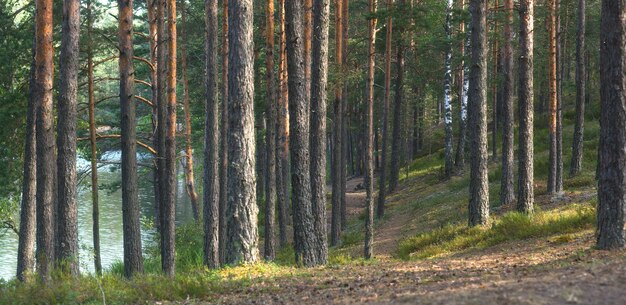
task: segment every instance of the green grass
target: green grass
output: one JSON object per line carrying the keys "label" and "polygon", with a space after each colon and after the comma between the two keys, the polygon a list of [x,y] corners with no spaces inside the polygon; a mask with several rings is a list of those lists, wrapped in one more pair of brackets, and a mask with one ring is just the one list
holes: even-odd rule
{"label": "green grass", "polygon": [[491,227],[475,227],[469,228],[464,224],[452,224],[406,239],[399,244],[397,256],[403,259],[416,259],[431,258],[473,249],[481,249],[510,241],[534,238],[547,237],[555,235],[571,233],[592,228],[595,222],[595,207],[591,204],[572,204],[559,209],[544,212],[539,211],[532,215],[527,215],[516,212],[509,212],[493,220]]}

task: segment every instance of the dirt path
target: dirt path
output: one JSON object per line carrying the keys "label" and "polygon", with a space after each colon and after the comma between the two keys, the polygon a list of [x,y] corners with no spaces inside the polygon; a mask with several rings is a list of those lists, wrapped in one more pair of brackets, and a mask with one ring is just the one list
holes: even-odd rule
{"label": "dirt path", "polygon": [[593,232],[585,232],[569,243],[555,244],[544,238],[530,241],[505,244],[479,252],[438,259],[404,262],[384,259],[370,265],[354,265],[313,269],[308,275],[265,280],[237,294],[222,296],[218,302],[228,304],[430,304],[624,304],[626,295],[626,252],[609,252],[590,250],[593,243]]}

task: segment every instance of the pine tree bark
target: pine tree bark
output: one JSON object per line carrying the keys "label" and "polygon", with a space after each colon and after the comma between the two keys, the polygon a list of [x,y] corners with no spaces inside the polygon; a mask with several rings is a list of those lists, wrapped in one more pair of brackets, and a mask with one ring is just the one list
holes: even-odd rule
{"label": "pine tree bark", "polygon": [[58,213],[56,221],[58,226],[57,239],[57,260],[62,271],[76,277],[79,273],[79,256],[77,218],[77,206],[76,147],[77,101],[79,53],[79,34],[80,4],[79,0],[64,0],[63,5],[63,16],[60,61],[60,78],[58,109],[57,144],[58,148],[57,165],[57,187]]}
{"label": "pine tree bark", "polygon": [[314,266],[324,263],[317,254],[319,240],[314,231],[314,220],[312,211],[310,173],[309,146],[309,129],[308,106],[305,91],[304,68],[305,62],[303,49],[303,1],[286,1],[285,6],[287,41],[287,67],[289,75],[288,85],[289,93],[289,111],[291,167],[293,192],[292,196],[294,235],[294,246],[296,262],[305,266]]}
{"label": "pine tree bark", "polygon": [[[374,172],[373,165],[374,119],[374,89],[375,67],[375,59],[376,51],[375,47],[377,18],[370,18],[368,24],[368,71],[366,85],[366,110],[365,117],[366,125],[365,148],[365,172],[366,206],[367,211],[366,215],[365,228],[364,256],[367,260],[373,257],[373,252],[374,230],[373,226],[374,218]],[[377,0],[369,0],[369,11],[370,15],[374,15],[377,10]]]}
{"label": "pine tree bark", "polygon": [[242,0],[240,1],[230,1],[228,6],[229,12],[229,84],[228,107],[229,111],[228,146],[228,173],[227,234],[225,263],[230,264],[248,263],[257,261],[259,257],[258,242],[256,193],[254,125],[254,76],[253,31],[253,0]]}
{"label": "pine tree bark", "polygon": [[[333,113],[334,111],[332,138],[333,136],[332,155],[332,199],[331,203],[332,207],[331,222],[331,245],[335,246],[339,244],[341,240],[341,235],[342,223],[341,219],[342,209],[342,162],[343,158],[342,149],[342,124],[343,126],[342,87],[336,83],[335,92],[335,97],[333,107]],[[343,49],[342,45],[343,41],[343,20],[342,16],[343,12],[343,0],[335,0],[335,56],[336,66],[342,68],[343,58]]]}
{"label": "pine tree bark", "polygon": [[612,1],[602,0],[600,39],[600,95],[601,107],[598,176],[597,247],[601,249],[621,249],[625,246],[624,225],[624,201],[626,197],[626,152],[624,148],[626,144],[626,131],[623,127],[626,123],[626,77],[624,73],[626,66],[626,1],[622,0]]}
{"label": "pine tree bark", "polygon": [[279,54],[278,75],[279,79],[278,88],[279,92],[278,101],[277,117],[278,122],[277,133],[277,194],[278,204],[279,244],[281,248],[288,244],[287,230],[289,209],[288,199],[289,195],[288,189],[289,178],[289,148],[288,97],[287,80],[288,82],[287,65],[285,19],[284,0],[278,0],[279,30]]}
{"label": "pine tree bark", "polygon": [[161,242],[161,262],[163,273],[172,278],[175,274],[175,215],[177,178],[176,173],[176,128],[177,124],[176,107],[177,97],[176,92],[177,62],[177,50],[176,41],[177,37],[176,24],[176,0],[167,0],[167,43],[166,104],[165,133],[165,146],[164,153],[165,165],[163,169],[162,208],[161,231],[162,229]]}
{"label": "pine tree bark", "polygon": [[549,139],[550,143],[549,148],[549,165],[547,189],[549,194],[557,194],[557,119],[558,106],[557,95],[557,62],[556,45],[557,41],[556,28],[556,0],[548,0],[547,6],[549,15],[547,23],[548,31],[548,39],[549,43],[548,50],[548,66],[549,98]]}
{"label": "pine tree bark", "polygon": [[227,223],[226,212],[227,208],[228,176],[228,113],[229,79],[228,75],[229,71],[229,45],[228,30],[229,26],[228,13],[228,0],[223,0],[222,5],[223,5],[222,42],[222,100],[221,107],[220,148],[219,189],[219,242],[219,260],[221,264],[225,263],[225,259],[226,227]]}
{"label": "pine tree bark", "polygon": [[312,51],[311,80],[311,102],[310,121],[311,135],[310,141],[311,157],[311,172],[312,210],[314,221],[314,229],[317,238],[316,245],[316,256],[321,264],[326,264],[328,256],[326,220],[326,122],[327,107],[326,105],[327,93],[328,56],[329,26],[329,0],[315,0],[313,4],[313,26],[315,30],[312,39],[313,47]]}
{"label": "pine tree bark", "polygon": [[469,226],[486,225],[489,219],[489,196],[488,173],[487,126],[487,97],[486,93],[487,83],[487,57],[486,20],[486,8],[487,4],[485,0],[470,0],[470,10],[472,17],[471,44],[472,61],[470,71],[468,110],[468,122],[471,160],[470,165],[470,175]]}
{"label": "pine tree bark", "polygon": [[196,191],[195,184],[193,155],[191,119],[191,113],[189,97],[189,84],[187,76],[187,45],[188,41],[187,34],[187,25],[185,5],[185,0],[180,0],[181,22],[181,68],[183,87],[183,104],[185,128],[184,130],[185,144],[185,156],[184,160],[185,182],[186,190],[191,202],[192,210],[195,221],[199,221],[200,215],[197,192]]}
{"label": "pine tree bark", "polygon": [[[99,202],[98,168],[97,163],[98,159],[97,154],[97,144],[96,121],[95,114],[96,106],[94,85],[93,38],[93,12],[92,1],[88,0],[87,5],[87,73],[88,80],[89,128],[90,139],[91,167],[92,217],[92,233],[94,253],[94,269],[99,276],[102,272],[101,253],[100,247]],[[154,70],[152,82],[154,87],[156,83],[155,74]],[[150,7],[148,11],[153,11]]]}
{"label": "pine tree bark", "polygon": [[312,16],[313,0],[304,0],[304,44],[305,74],[305,94],[307,97],[307,101],[310,101],[311,86],[312,58],[311,49],[312,51],[312,37],[313,15]]}
{"label": "pine tree bark", "polygon": [[49,279],[54,257],[54,183],[55,177],[49,173],[55,173],[55,153],[53,103],[52,99],[53,69],[52,0],[37,0],[35,18],[35,44],[36,48],[35,59],[35,78],[33,91],[37,111],[36,120],[36,171],[37,175],[36,184],[36,217],[37,221],[36,250],[37,270],[44,281]]}
{"label": "pine tree bark", "polygon": [[[346,230],[347,224],[346,186],[349,157],[351,157],[351,151],[348,146],[350,142],[348,131],[349,115],[347,103],[348,99],[348,84],[346,79],[342,80],[341,103],[341,113],[342,117],[341,124],[341,170],[340,175],[341,213],[341,231]],[[342,0],[341,29],[341,50],[342,54],[341,59],[341,70],[343,75],[348,75],[347,49],[348,45],[348,0]]]}
{"label": "pine tree bark", "polygon": [[[492,52],[493,70],[492,93],[493,97],[492,116],[493,114],[492,123],[492,156],[493,160],[497,160],[497,145],[498,119],[498,97],[497,86],[498,78],[497,80],[498,70],[498,42],[497,35],[499,32],[498,25],[498,21],[497,16],[494,20],[494,29],[493,27],[494,34]],[[494,0],[494,7],[493,9],[494,17],[498,9],[498,0]]]}
{"label": "pine tree bark", "polygon": [[[404,86],[404,43],[401,33],[403,33],[404,29],[403,27],[398,27],[398,33],[396,40],[397,55],[396,56],[396,73],[394,101],[394,112],[392,136],[392,142],[391,161],[389,183],[389,194],[395,191],[397,187],[399,178],[401,153],[400,148],[401,142],[401,124],[403,120],[402,116],[403,112]],[[400,0],[400,10],[401,12],[406,0]]]}
{"label": "pine tree bark", "polygon": [[274,56],[274,36],[275,32],[274,17],[274,0],[266,0],[266,61],[267,93],[268,97],[266,115],[267,113],[266,151],[267,179],[266,184],[265,229],[264,256],[266,260],[270,261],[274,259],[275,255],[275,239],[274,235],[276,203],[276,140],[277,118],[277,106]]}
{"label": "pine tree bark", "polygon": [[[385,58],[385,65],[384,72],[385,70],[384,89],[383,111],[382,126],[381,167],[379,181],[379,188],[377,208],[377,218],[381,218],[384,214],[386,190],[387,149],[388,133],[388,122],[390,98],[391,86],[391,57],[393,25],[393,20],[391,16],[388,15],[386,25],[387,30],[386,35]],[[392,6],[393,0],[387,0],[386,6],[387,10],[390,10]]]}
{"label": "pine tree bark", "polygon": [[518,187],[517,204],[517,210],[524,213],[532,213],[534,208],[534,153],[533,140],[534,136],[533,129],[534,124],[533,71],[534,19],[534,0],[521,0],[519,8],[520,23],[519,44],[520,51],[519,60],[519,84],[518,91],[519,127]]}
{"label": "pine tree bark", "polygon": [[220,213],[219,204],[220,196],[219,173],[219,112],[218,89],[218,64],[217,60],[218,46],[218,39],[217,0],[205,0],[206,30],[206,43],[205,47],[206,73],[205,129],[204,142],[205,146],[204,159],[203,211],[204,239],[204,264],[210,268],[217,268],[220,264],[219,249],[224,246],[219,241],[220,223]]}
{"label": "pine tree bark", "polygon": [[451,66],[452,54],[452,41],[451,43],[452,30],[451,26],[453,5],[453,0],[448,0],[446,9],[447,11],[445,28],[448,47],[444,63],[444,112],[445,134],[444,174],[447,179],[453,174],[453,152],[452,147],[453,143],[452,116],[452,99],[451,95],[452,77],[452,70]]}
{"label": "pine tree bark", "polygon": [[140,206],[138,199],[137,177],[136,142],[136,130],[134,92],[133,42],[133,0],[118,0],[119,15],[118,19],[119,35],[119,61],[120,83],[121,124],[122,169],[122,199],[124,242],[124,268],[126,277],[130,277],[137,273],[143,272],[143,263],[141,241]]}
{"label": "pine tree bark", "polygon": [[504,44],[502,62],[502,127],[503,131],[502,154],[502,172],[500,196],[500,204],[503,205],[511,204],[515,201],[513,169],[514,163],[514,133],[513,92],[513,70],[512,43],[513,37],[512,33],[513,17],[513,0],[505,0],[506,21],[504,27]]}
{"label": "pine tree bark", "polygon": [[25,281],[28,274],[34,271],[35,258],[36,218],[36,190],[36,181],[37,177],[36,170],[37,163],[36,156],[37,151],[36,144],[36,126],[37,106],[35,81],[36,65],[35,59],[36,47],[35,39],[33,39],[33,44],[31,54],[31,61],[29,85],[30,88],[28,98],[24,152],[22,192],[20,211],[20,220],[16,276],[18,280]]}
{"label": "pine tree bark", "polygon": [[570,175],[575,176],[580,172],[582,165],[584,134],[586,83],[585,51],[586,15],[586,0],[578,0],[578,27],[577,34],[576,57],[576,118],[575,125],[572,148],[572,155],[570,165]]}
{"label": "pine tree bark", "polygon": [[155,101],[157,109],[156,147],[157,152],[156,171],[156,183],[158,191],[155,195],[155,210],[157,231],[162,235],[162,219],[165,187],[164,189],[165,178],[164,174],[165,166],[165,138],[167,109],[165,91],[166,93],[167,54],[165,20],[165,0],[156,0],[157,47],[157,94]]}
{"label": "pine tree bark", "polygon": [[560,6],[561,8],[561,0],[556,0],[556,35],[557,39],[556,46],[556,64],[557,68],[556,72],[557,88],[556,123],[556,157],[555,161],[556,165],[555,188],[555,193],[560,195],[563,191],[563,162],[562,141],[563,143],[562,134],[562,87],[564,67],[563,63],[563,59],[565,40],[562,32]]}

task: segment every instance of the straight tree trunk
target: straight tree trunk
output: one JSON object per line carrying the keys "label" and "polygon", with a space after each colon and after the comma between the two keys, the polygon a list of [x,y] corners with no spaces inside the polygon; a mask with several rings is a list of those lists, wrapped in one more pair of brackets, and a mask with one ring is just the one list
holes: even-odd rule
{"label": "straight tree trunk", "polygon": [[[403,108],[404,91],[404,42],[401,34],[398,34],[396,42],[397,53],[396,62],[396,76],[394,100],[394,117],[393,122],[391,159],[389,189],[389,194],[395,191],[397,187],[399,178],[401,153],[400,148],[401,142],[401,128]],[[406,0],[400,0],[400,5],[403,9]],[[399,33],[403,32],[405,28],[398,28]]]}
{"label": "straight tree trunk", "polygon": [[[376,213],[377,218],[382,218],[384,215],[386,188],[387,149],[388,133],[388,122],[391,86],[391,57],[393,25],[393,20],[390,14],[387,18],[386,26],[387,30],[386,35],[385,58],[385,65],[384,72],[385,70],[383,109],[382,128],[381,167],[379,181],[379,188],[377,209]],[[386,6],[388,11],[390,10],[394,0],[387,0]]]}
{"label": "straight tree trunk", "polygon": [[326,218],[326,113],[328,61],[329,21],[329,0],[315,0],[313,4],[313,26],[315,30],[312,39],[313,47],[312,51],[311,80],[311,105],[310,120],[311,136],[310,140],[311,152],[311,169],[312,210],[314,221],[314,229],[317,238],[316,255],[320,264],[326,264],[328,256]]}
{"label": "straight tree trunk", "polygon": [[31,61],[29,85],[30,87],[28,98],[25,139],[24,148],[24,156],[21,205],[20,210],[20,221],[16,276],[19,281],[25,281],[28,274],[34,271],[35,258],[36,218],[36,190],[37,192],[36,183],[37,176],[36,168],[37,164],[36,155],[37,151],[36,142],[36,126],[37,106],[35,81],[36,65],[35,59],[36,47],[35,39],[33,39],[33,44],[31,52]]}
{"label": "straight tree trunk", "polygon": [[279,236],[279,246],[282,248],[288,245],[287,231],[289,208],[289,191],[288,186],[289,178],[289,162],[288,158],[289,136],[288,112],[287,67],[286,41],[284,0],[278,0],[279,30],[279,54],[278,75],[279,79],[278,88],[278,100],[277,119],[278,123],[277,130],[277,170],[277,188]]}
{"label": "straight tree trunk", "polygon": [[274,21],[274,0],[266,0],[266,62],[267,92],[268,96],[267,105],[267,112],[268,119],[266,131],[266,158],[267,172],[265,207],[265,231],[264,256],[266,260],[270,261],[274,259],[275,255],[275,230],[276,192],[276,140],[277,118],[277,106],[274,56],[274,50],[275,46],[274,41],[275,28]]}
{"label": "straight tree trunk", "polygon": [[576,117],[572,148],[572,156],[570,164],[570,175],[573,176],[577,175],[580,171],[582,166],[583,146],[584,140],[584,119],[585,107],[586,85],[586,71],[584,54],[585,50],[586,14],[585,8],[586,4],[586,0],[578,0],[578,27],[577,34],[576,57]]}
{"label": "straight tree trunk", "polygon": [[311,85],[312,53],[311,55],[312,45],[312,35],[313,17],[312,12],[313,4],[313,0],[304,0],[304,43],[305,75],[305,94],[307,97],[307,101],[310,101]]}
{"label": "straight tree trunk", "polygon": [[57,260],[62,271],[76,277],[79,273],[78,218],[77,204],[76,149],[77,100],[79,53],[79,34],[80,4],[79,0],[64,0],[63,7],[62,40],[61,40],[59,89],[57,139],[58,154],[57,159],[57,186],[58,214],[56,219],[58,228],[57,235]]}
{"label": "straight tree trunk", "polygon": [[[349,117],[347,102],[348,102],[348,85],[347,80],[344,79],[342,83],[341,100],[341,113],[342,117],[341,124],[341,173],[340,171],[341,177],[340,181],[341,185],[340,189],[341,199],[341,227],[342,231],[346,229],[347,225],[346,187],[348,162],[351,155],[351,151],[348,146],[350,142],[348,131]],[[341,35],[341,50],[342,54],[341,59],[341,70],[343,75],[348,75],[347,49],[348,45],[348,0],[342,0],[342,12],[341,16],[342,20]]]}
{"label": "straight tree trunk", "polygon": [[[462,58],[460,72],[460,79],[459,81],[461,85],[459,89],[459,108],[460,112],[459,119],[459,136],[455,158],[455,171],[458,175],[464,170],[465,166],[466,143],[467,137],[467,111],[469,82],[469,62],[465,61],[466,51],[471,55],[470,50],[470,43],[471,27],[468,27],[465,40],[460,43],[461,57]],[[460,25],[460,32],[465,32],[465,25],[462,21]],[[461,0],[460,7],[465,11],[465,5],[464,0]]]}
{"label": "straight tree trunk", "polygon": [[37,111],[36,118],[36,207],[37,230],[36,237],[36,250],[37,270],[41,278],[45,281],[49,279],[54,258],[54,181],[56,177],[49,174],[55,172],[55,160],[54,121],[52,93],[54,66],[53,68],[52,0],[37,0],[35,18],[35,77],[33,93]]}
{"label": "straight tree trunk", "polygon": [[563,63],[565,39],[562,31],[561,20],[561,0],[556,0],[556,35],[557,39],[556,52],[556,59],[557,71],[556,73],[557,83],[556,130],[556,165],[555,188],[556,194],[561,194],[563,191],[563,167],[562,138],[562,95],[563,69]]}
{"label": "straight tree trunk", "polygon": [[471,41],[472,49],[472,62],[470,72],[468,111],[468,122],[471,160],[470,165],[470,175],[469,226],[486,225],[489,219],[489,196],[488,173],[487,126],[487,97],[486,93],[487,83],[487,73],[486,12],[487,4],[485,0],[470,0],[470,9],[472,20]]}
{"label": "straight tree trunk", "polygon": [[296,262],[305,266],[313,266],[325,263],[319,255],[319,239],[316,233],[312,208],[311,195],[309,148],[309,125],[307,96],[305,92],[304,67],[305,63],[303,41],[303,1],[286,1],[285,6],[287,41],[287,67],[289,75],[288,85],[289,93],[289,112],[291,165],[293,193],[292,199],[294,231],[294,245]]}
{"label": "straight tree trunk", "polygon": [[549,98],[549,139],[550,143],[549,148],[549,160],[548,183],[547,187],[548,193],[553,195],[557,193],[557,160],[557,115],[558,110],[557,89],[557,51],[556,18],[557,14],[556,9],[557,5],[555,0],[548,0],[547,6],[549,15],[547,24],[548,30],[548,39],[549,43],[548,50],[548,66]]}
{"label": "straight tree trunk", "polygon": [[228,111],[229,115],[228,142],[228,172],[227,233],[225,262],[229,264],[252,263],[259,259],[257,220],[258,210],[256,202],[256,194],[254,124],[254,76],[253,31],[253,0],[229,1],[229,71],[228,75],[229,79]]}
{"label": "straight tree trunk", "polygon": [[451,95],[452,77],[452,70],[451,66],[452,54],[452,44],[451,40],[452,30],[451,26],[453,5],[453,0],[447,0],[447,6],[446,25],[445,25],[448,48],[445,58],[444,67],[445,72],[444,77],[444,111],[445,133],[445,141],[444,174],[447,179],[453,174],[453,152],[452,147],[453,143],[452,126],[452,99]]}
{"label": "straight tree trunk", "polygon": [[156,7],[157,39],[157,94],[155,102],[157,109],[157,116],[156,145],[157,154],[156,171],[158,191],[156,195],[157,202],[155,203],[155,207],[157,219],[155,221],[157,227],[157,231],[162,235],[162,222],[163,206],[165,194],[165,178],[164,174],[165,168],[165,138],[167,110],[165,91],[166,91],[167,63],[167,54],[165,20],[165,14],[166,0],[154,0],[157,1]]}
{"label": "straight tree trunk", "polygon": [[222,105],[221,112],[220,147],[219,180],[219,239],[218,243],[219,247],[219,261],[221,264],[225,263],[225,250],[227,217],[226,219],[228,184],[228,130],[229,122],[228,114],[229,108],[228,104],[229,96],[229,45],[228,30],[229,26],[228,13],[228,0],[222,0],[223,7],[222,40]]}
{"label": "straight tree trunk", "polygon": [[[192,142],[191,113],[189,97],[189,83],[187,77],[187,45],[188,41],[187,36],[187,27],[185,5],[185,0],[180,0],[181,22],[181,69],[183,85],[183,103],[185,127],[185,156],[184,160],[185,182],[186,190],[191,202],[194,220],[199,222],[200,214],[197,195],[195,187],[193,153]],[[215,29],[217,32],[217,27]]]}
{"label": "straight tree trunk", "polygon": [[134,89],[133,44],[133,0],[118,0],[119,15],[118,19],[119,35],[119,62],[120,84],[121,128],[122,176],[122,195],[124,250],[124,268],[126,277],[131,278],[134,274],[143,272],[143,264],[141,240],[140,205],[138,200],[136,146],[136,131]]}
{"label": "straight tree trunk", "polygon": [[177,62],[177,50],[176,41],[177,37],[176,24],[176,0],[167,0],[167,30],[168,34],[167,39],[167,51],[166,102],[165,139],[165,147],[164,152],[165,166],[163,170],[162,214],[161,257],[162,270],[167,276],[172,277],[175,275],[175,215],[177,178],[176,173],[176,128],[177,124],[176,107],[177,97],[176,92]]}
{"label": "straight tree trunk", "polygon": [[[373,149],[374,135],[374,89],[375,67],[375,59],[376,51],[375,47],[377,18],[369,18],[368,37],[368,71],[366,85],[366,111],[365,118],[366,124],[365,147],[365,178],[364,180],[366,192],[366,207],[367,211],[366,215],[365,228],[364,257],[369,260],[373,255],[373,250],[374,230],[373,226],[374,218],[374,201],[373,197],[374,189]],[[377,8],[377,0],[369,0],[369,11],[370,15],[375,15]]]}
{"label": "straight tree trunk", "polygon": [[500,196],[500,205],[506,205],[515,202],[513,169],[514,163],[514,133],[513,92],[513,70],[512,43],[513,37],[512,33],[513,17],[513,0],[505,0],[505,9],[507,17],[504,27],[504,45],[502,63],[502,125],[503,129],[502,156],[502,172]]}
{"label": "straight tree trunk", "polygon": [[[493,47],[492,49],[493,55],[492,59],[493,63],[493,80],[492,85],[493,105],[492,110],[493,114],[492,125],[492,156],[493,160],[497,160],[497,143],[498,121],[498,94],[497,90],[498,74],[498,43],[497,34],[499,33],[498,24],[498,20],[496,16],[494,19],[494,29]],[[498,8],[498,0],[493,0],[495,1],[493,10],[494,16],[497,12]]]}
{"label": "straight tree trunk", "polygon": [[[98,168],[97,163],[98,159],[97,154],[97,140],[95,112],[96,106],[94,86],[93,37],[93,14],[92,1],[88,0],[87,5],[87,63],[88,83],[89,123],[91,162],[91,181],[92,203],[92,232],[94,252],[94,267],[96,274],[101,275],[102,271],[101,254],[100,248],[99,201]],[[156,83],[155,74],[154,70],[152,83],[154,88]],[[153,11],[151,8],[149,11]]]}
{"label": "straight tree trunk", "polygon": [[[338,83],[335,88],[335,92],[333,125],[332,166],[332,195],[331,234],[331,245],[334,246],[340,244],[342,224],[341,218],[342,208],[342,161],[344,156],[342,154],[342,124],[343,126],[342,88]],[[337,67],[343,68],[343,49],[342,45],[343,41],[343,20],[342,16],[343,12],[343,0],[335,0],[335,59]]]}
{"label": "straight tree trunk", "polygon": [[152,119],[151,117],[153,135],[152,139],[153,147],[157,153],[153,155],[152,164],[153,162],[153,169],[152,173],[153,177],[154,206],[155,218],[155,224],[158,232],[160,226],[159,221],[160,217],[158,216],[159,212],[158,206],[160,199],[159,169],[158,164],[159,160],[158,156],[159,146],[159,129],[158,115],[159,95],[158,60],[158,50],[159,40],[157,26],[157,7],[159,4],[159,0],[147,0],[147,10],[149,37],[150,53],[150,62],[152,66],[151,71],[151,98],[154,105],[152,108]]}
{"label": "straight tree trunk", "polygon": [[524,213],[532,213],[534,204],[534,175],[533,170],[534,166],[533,129],[534,112],[533,85],[533,61],[534,27],[534,0],[521,0],[519,8],[520,22],[519,45],[520,52],[519,59],[519,86],[518,91],[519,128],[518,186],[517,205],[517,210]]}
{"label": "straight tree trunk", "polygon": [[205,58],[206,62],[206,75],[205,84],[206,88],[205,115],[205,134],[204,142],[205,146],[204,165],[203,205],[204,245],[204,264],[210,268],[217,268],[220,264],[219,249],[224,246],[219,241],[220,223],[220,215],[219,202],[220,196],[219,173],[219,112],[218,89],[218,64],[217,60],[218,46],[218,26],[217,13],[218,9],[217,0],[205,0],[206,32]]}
{"label": "straight tree trunk", "polygon": [[624,201],[626,197],[626,152],[624,148],[626,144],[626,131],[623,127],[626,123],[626,77],[624,73],[626,66],[626,1],[622,0],[613,1],[602,0],[600,39],[600,96],[601,106],[599,152],[598,181],[597,247],[601,249],[621,249],[625,246],[624,227]]}

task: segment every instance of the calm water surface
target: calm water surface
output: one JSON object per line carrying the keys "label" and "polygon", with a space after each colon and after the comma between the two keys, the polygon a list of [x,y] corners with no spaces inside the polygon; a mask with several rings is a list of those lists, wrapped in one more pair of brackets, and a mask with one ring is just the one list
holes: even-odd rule
{"label": "calm water surface", "polygon": [[[112,191],[102,186],[118,184],[121,179],[121,171],[117,166],[100,164],[98,171],[99,186],[100,226],[101,251],[103,268],[107,268],[114,262],[123,260],[122,210],[121,190]],[[93,272],[92,205],[91,197],[90,176],[86,175],[79,184],[78,197],[78,221],[80,256],[80,263],[82,272]],[[138,187],[142,213],[142,236],[144,248],[153,242],[155,231],[152,227],[153,220],[154,200],[151,182],[151,174],[140,174]],[[0,236],[0,278],[7,279],[13,278],[16,272],[18,240],[17,235],[12,232],[7,232]],[[185,190],[182,170],[179,168],[177,195],[176,222],[180,224],[193,219],[190,202]],[[103,157],[104,162],[119,162],[120,152],[108,152]],[[90,167],[90,163],[86,160],[80,158],[77,165],[79,173],[78,177],[83,177],[80,172]],[[149,162],[148,158],[143,160],[138,156],[138,163]]]}

